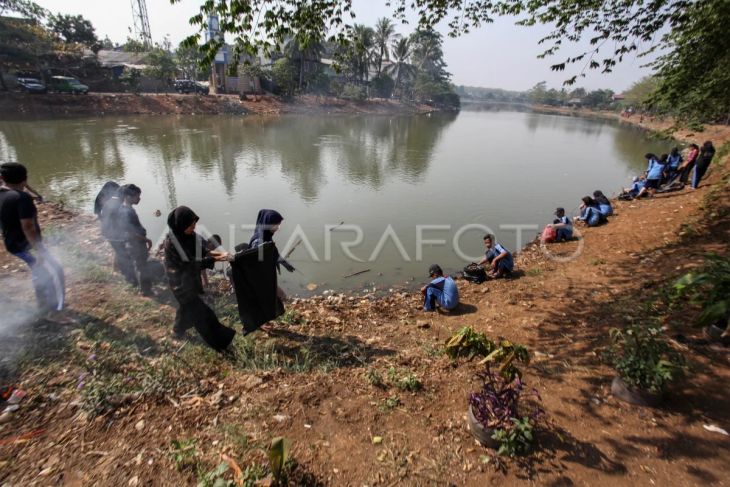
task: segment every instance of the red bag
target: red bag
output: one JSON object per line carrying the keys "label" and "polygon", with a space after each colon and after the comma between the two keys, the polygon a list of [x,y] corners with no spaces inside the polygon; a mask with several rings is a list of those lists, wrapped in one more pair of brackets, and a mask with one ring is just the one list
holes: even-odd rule
{"label": "red bag", "polygon": [[546,226],[543,231],[541,237],[541,243],[545,244],[546,243],[550,243],[555,242],[557,235],[557,230],[551,226]]}

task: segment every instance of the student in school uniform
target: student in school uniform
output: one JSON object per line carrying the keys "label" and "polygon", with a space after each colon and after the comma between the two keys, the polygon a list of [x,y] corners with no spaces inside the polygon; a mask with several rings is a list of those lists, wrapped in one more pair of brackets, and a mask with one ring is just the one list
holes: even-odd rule
{"label": "student in school uniform", "polygon": [[457,285],[451,277],[447,276],[445,277],[441,268],[439,265],[434,264],[429,267],[429,276],[432,280],[429,284],[420,289],[424,297],[424,311],[435,311],[437,306],[447,310],[453,310],[459,305],[459,295]]}
{"label": "student in school uniform", "polygon": [[477,265],[490,264],[490,269],[487,274],[493,278],[497,278],[509,276],[512,272],[514,268],[514,262],[512,254],[500,244],[496,243],[493,235],[487,233],[483,239],[486,250],[485,257]]}

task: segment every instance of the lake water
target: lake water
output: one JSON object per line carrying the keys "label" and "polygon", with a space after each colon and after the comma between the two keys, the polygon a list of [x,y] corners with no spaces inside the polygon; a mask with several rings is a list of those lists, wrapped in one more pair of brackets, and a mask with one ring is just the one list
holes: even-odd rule
{"label": "lake water", "polygon": [[96,192],[106,180],[136,184],[144,190],[138,212],[153,241],[162,241],[167,213],[177,205],[188,205],[201,216],[200,233],[220,233],[225,247],[248,240],[259,208],[276,208],[286,218],[275,240],[282,251],[301,240],[289,258],[298,271],[282,275],[283,287],[293,293],[306,293],[305,286],[312,282],[322,289],[349,289],[375,285],[381,288],[427,280],[427,266],[437,262],[447,271],[455,271],[483,254],[482,237],[488,227],[511,251],[533,238],[560,205],[574,215],[581,197],[599,188],[609,196],[630,183],[630,177],[645,170],[644,152],[668,153],[672,143],[650,138],[644,131],[612,122],[563,116],[503,111],[463,111],[458,114],[403,116],[290,116],[274,118],[221,116],[160,116],[11,121],[0,121],[0,159],[22,161],[30,169],[30,184],[50,198],[89,212]]}

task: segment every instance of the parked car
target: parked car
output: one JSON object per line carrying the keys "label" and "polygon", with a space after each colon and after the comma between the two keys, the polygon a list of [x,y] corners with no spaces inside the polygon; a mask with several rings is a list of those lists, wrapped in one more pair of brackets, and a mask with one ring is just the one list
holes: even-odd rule
{"label": "parked car", "polygon": [[83,84],[76,78],[64,76],[52,76],[49,86],[51,91],[62,93],[83,94],[88,94],[89,90],[88,86]]}
{"label": "parked car", "polygon": [[43,94],[47,93],[47,89],[46,85],[37,79],[31,78],[21,78],[17,78],[18,89],[23,92],[30,93],[39,94]]}
{"label": "parked car", "polygon": [[209,87],[199,82],[194,81],[185,79],[180,80],[175,80],[174,85],[174,89],[180,93],[183,94],[193,93],[206,95],[209,94]]}

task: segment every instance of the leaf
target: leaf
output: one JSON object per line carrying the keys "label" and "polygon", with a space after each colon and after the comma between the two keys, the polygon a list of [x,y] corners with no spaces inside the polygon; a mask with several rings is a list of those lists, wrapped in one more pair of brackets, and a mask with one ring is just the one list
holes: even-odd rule
{"label": "leaf", "polygon": [[272,440],[268,455],[270,468],[276,482],[279,483],[281,479],[284,467],[289,459],[290,446],[290,442],[287,438],[281,437],[277,437]]}

